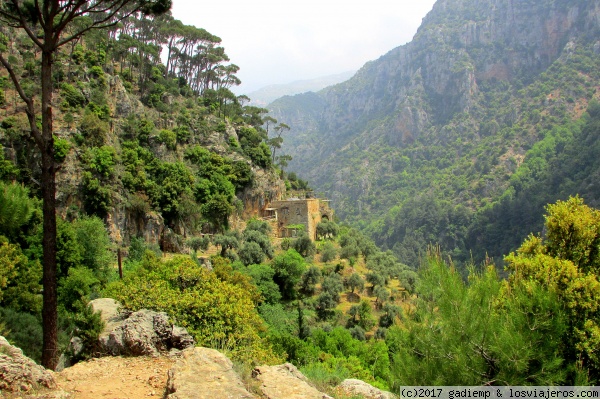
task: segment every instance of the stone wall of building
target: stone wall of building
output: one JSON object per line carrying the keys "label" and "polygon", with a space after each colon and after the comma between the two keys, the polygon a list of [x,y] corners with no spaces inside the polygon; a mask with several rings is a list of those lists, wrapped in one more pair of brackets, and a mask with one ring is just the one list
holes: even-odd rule
{"label": "stone wall of building", "polygon": [[278,237],[292,237],[295,231],[288,226],[294,226],[303,225],[305,230],[310,238],[316,240],[316,225],[321,222],[323,216],[331,220],[333,216],[333,212],[328,206],[327,202],[324,202],[318,199],[291,199],[283,201],[273,201],[268,205],[268,209],[274,210],[277,216]]}

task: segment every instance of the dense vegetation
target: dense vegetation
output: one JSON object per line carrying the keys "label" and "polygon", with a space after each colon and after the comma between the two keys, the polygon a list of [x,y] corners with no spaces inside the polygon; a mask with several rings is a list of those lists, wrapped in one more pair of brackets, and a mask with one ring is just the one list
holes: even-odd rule
{"label": "dense vegetation", "polygon": [[[43,337],[42,364],[55,369],[58,358],[58,290],[65,271],[75,264],[62,265],[58,213],[70,221],[93,215],[106,221],[117,244],[127,243],[132,237],[149,233],[159,235],[161,247],[180,250],[184,236],[191,233],[223,231],[234,212],[242,211],[236,195],[253,186],[258,169],[266,179],[276,180],[262,117],[264,110],[243,105],[247,99],[234,96],[228,88],[240,82],[235,76],[237,66],[230,64],[218,38],[201,29],[184,26],[165,12],[170,6],[170,0],[120,0],[116,2],[73,3],[57,1],[31,4],[18,2],[0,4],[0,23],[1,103],[5,111],[0,123],[4,179],[24,184],[33,196],[40,199],[43,223],[41,252],[43,297],[42,305]],[[168,52],[166,66],[159,63],[163,45]]]}
{"label": "dense vegetation", "polygon": [[[235,208],[235,194],[253,183],[253,167],[270,168],[272,155],[265,141],[267,132],[262,128],[264,110],[243,105],[245,99],[234,96],[228,88],[239,82],[235,77],[236,66],[225,64],[228,60],[218,38],[201,29],[185,26],[168,15],[153,18],[139,14],[123,21],[112,30],[94,31],[59,54],[53,84],[58,88],[55,115],[56,161],[76,167],[73,173],[83,181],[79,184],[58,191],[72,190],[77,201],[58,204],[104,218],[113,208],[125,205],[132,212],[142,215],[153,210],[160,213],[170,228],[200,230],[205,223],[220,231]],[[5,175],[25,184],[37,193],[39,174],[28,137],[26,121],[11,85],[5,77],[2,82],[3,105],[7,111],[1,121],[3,145],[18,169],[4,171]],[[3,37],[8,58],[23,77],[22,84],[36,94],[36,66],[33,48],[15,31]],[[169,53],[166,66],[160,63],[160,49]],[[220,153],[210,152],[205,146],[224,146]],[[218,142],[210,142],[210,135],[217,133]],[[141,99],[144,106],[136,102]]]}
{"label": "dense vegetation", "polygon": [[[308,189],[307,182],[273,167],[284,167],[291,157],[277,154],[282,137],[267,140],[269,129],[280,135],[290,127],[265,116],[266,110],[243,105],[246,99],[233,96],[228,89],[238,82],[217,37],[197,28],[183,26],[168,15],[154,17],[136,13],[108,30],[91,31],[57,52],[54,77],[54,155],[58,168],[57,266],[60,349],[67,350],[70,337],[78,335],[86,348],[79,358],[96,354],[94,340],[102,326],[97,314],[92,313],[86,302],[104,295],[114,296],[128,309],[150,308],[164,311],[193,334],[198,343],[228,351],[235,360],[250,364],[288,359],[307,367],[315,376],[323,374],[327,381],[353,375],[387,386],[387,351],[382,338],[401,312],[397,304],[415,287],[416,275],[389,253],[381,253],[372,242],[353,230],[341,229],[334,222],[324,222],[316,228],[322,240],[318,246],[305,235],[273,245],[267,223],[249,220],[244,231],[232,230],[228,223],[243,211],[242,194],[257,184],[261,195],[268,195],[259,175],[276,182],[276,175],[286,177],[285,186],[292,191]],[[0,325],[3,334],[38,362],[42,359],[42,223],[39,156],[29,138],[27,118],[14,87],[4,74],[1,79],[3,114],[0,120],[2,150],[0,161],[1,190]],[[4,27],[1,50],[32,99],[39,99],[39,62],[34,47],[20,31]],[[210,249],[220,254],[212,259],[213,271],[202,268],[195,256],[179,256],[165,261],[156,256],[164,251],[180,251],[189,248],[193,254]],[[115,250],[125,248],[124,279],[118,279]],[[149,221],[165,228],[148,243],[144,237],[156,232]],[[169,53],[165,66],[158,61],[161,47]],[[349,345],[345,350],[336,349],[342,341]],[[321,353],[331,353],[323,365]],[[365,341],[377,333],[378,340]]]}
{"label": "dense vegetation", "polygon": [[[159,250],[136,238],[132,241],[121,280],[113,264],[110,240],[101,220],[94,216],[60,223],[60,299],[64,346],[70,333],[79,335],[87,345],[83,356],[94,355],[93,341],[102,325],[86,306],[88,299],[102,295],[117,298],[128,309],[150,308],[167,312],[175,322],[187,328],[199,344],[219,348],[244,365],[291,361],[324,390],[347,378],[359,378],[390,391],[401,385],[468,385],[491,384],[531,385],[575,385],[596,383],[599,375],[597,355],[600,290],[598,277],[600,230],[600,211],[586,206],[578,196],[546,207],[545,236],[531,235],[518,250],[506,257],[508,278],[501,278],[493,264],[469,268],[468,279],[434,246],[417,274],[399,262],[391,252],[381,252],[370,240],[351,228],[319,225],[324,239],[307,245],[303,236],[271,242],[268,223],[251,219],[243,232],[231,231],[196,244],[189,242],[198,252],[212,249],[212,271],[201,265],[196,252],[161,259]],[[34,358],[39,359],[40,303],[39,233],[26,244],[10,244],[35,235],[36,204],[26,200],[27,192],[19,185],[3,183],[4,201],[10,209],[25,208],[8,216],[0,249],[0,295],[2,332]],[[15,236],[14,226],[34,231]]]}

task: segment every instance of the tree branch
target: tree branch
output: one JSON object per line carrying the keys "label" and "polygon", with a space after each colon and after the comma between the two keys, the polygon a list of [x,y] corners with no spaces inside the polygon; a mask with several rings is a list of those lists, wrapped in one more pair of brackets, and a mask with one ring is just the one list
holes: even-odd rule
{"label": "tree branch", "polygon": [[25,94],[13,69],[1,53],[0,54],[0,62],[8,72],[15,87],[19,95],[26,105],[26,114],[27,114],[31,130],[31,134],[36,144],[39,148],[43,148],[43,141],[41,133],[36,125],[35,110],[33,99],[29,97]]}
{"label": "tree branch", "polygon": [[[124,19],[130,16],[139,10],[139,7],[131,10],[122,15],[115,17],[126,5],[128,1],[121,0],[117,0],[112,2],[108,5],[101,9],[95,9],[95,6],[79,10],[73,10],[68,17],[61,21],[62,25],[60,28],[64,28],[70,22],[77,17],[92,13],[105,14],[107,15],[105,17],[93,22],[90,26],[77,30],[76,32],[58,42],[57,47],[59,47],[79,37],[83,34],[93,29],[103,29],[114,26]],[[80,7],[79,3],[76,7]]]}
{"label": "tree branch", "polygon": [[20,8],[17,0],[11,0],[11,2],[15,8],[17,14],[16,16],[12,14],[3,12],[1,13],[9,19],[9,20],[18,21],[19,23],[18,27],[24,30],[30,38],[35,44],[37,46],[41,49],[44,43],[38,39],[36,34],[32,31],[23,14]]}

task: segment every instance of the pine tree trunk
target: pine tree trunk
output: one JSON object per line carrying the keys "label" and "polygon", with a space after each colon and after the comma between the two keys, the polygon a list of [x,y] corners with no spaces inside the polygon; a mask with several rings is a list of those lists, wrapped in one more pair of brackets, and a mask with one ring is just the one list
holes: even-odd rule
{"label": "pine tree trunk", "polygon": [[42,162],[42,170],[41,183],[43,203],[43,307],[42,311],[43,331],[42,366],[52,370],[56,368],[58,360],[58,326],[57,303],[57,281],[56,240],[57,236],[56,223],[56,183],[55,179],[56,171],[54,158],[53,121],[51,102],[52,102],[52,70],[54,51],[43,50],[42,55],[41,77],[42,97],[42,146],[41,150]]}

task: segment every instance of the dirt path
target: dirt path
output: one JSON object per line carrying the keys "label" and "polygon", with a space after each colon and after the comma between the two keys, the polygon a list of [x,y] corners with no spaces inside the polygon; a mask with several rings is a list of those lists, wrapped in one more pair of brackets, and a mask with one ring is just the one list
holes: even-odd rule
{"label": "dirt path", "polygon": [[173,365],[176,359],[165,357],[152,358],[148,357],[125,358],[121,357],[104,357],[77,364],[60,372],[55,374],[58,388],[70,394],[70,398],[79,399],[126,399],[149,398],[155,397],[162,398],[165,392],[168,371]]}

